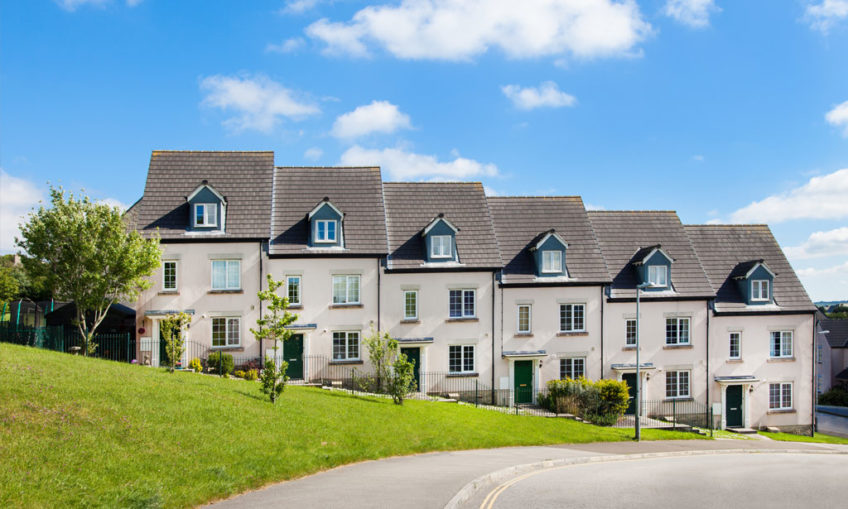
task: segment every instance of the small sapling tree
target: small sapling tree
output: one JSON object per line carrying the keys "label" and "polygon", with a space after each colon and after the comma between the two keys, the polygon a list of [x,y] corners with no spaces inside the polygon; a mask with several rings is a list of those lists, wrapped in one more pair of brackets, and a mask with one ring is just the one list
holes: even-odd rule
{"label": "small sapling tree", "polygon": [[397,340],[391,337],[388,333],[371,330],[371,334],[363,338],[369,353],[369,359],[375,370],[374,388],[376,392],[390,394],[395,404],[402,405],[404,398],[414,389],[414,365],[407,358],[405,354],[400,353],[399,344]]}
{"label": "small sapling tree", "polygon": [[282,392],[288,379],[286,372],[289,363],[282,361],[277,365],[279,345],[291,337],[292,331],[286,327],[297,319],[297,315],[288,311],[289,302],[288,298],[280,296],[275,292],[284,285],[283,281],[275,281],[270,274],[267,277],[268,289],[258,292],[259,302],[268,303],[265,314],[257,320],[258,330],[250,329],[252,333],[258,341],[271,341],[273,345],[274,359],[266,359],[265,365],[260,375],[262,391],[269,395],[271,402],[275,403]]}
{"label": "small sapling tree", "polygon": [[160,321],[160,328],[165,344],[166,354],[168,358],[169,370],[173,374],[176,366],[185,351],[184,344],[184,331],[190,323],[192,317],[188,313],[182,312],[168,315]]}

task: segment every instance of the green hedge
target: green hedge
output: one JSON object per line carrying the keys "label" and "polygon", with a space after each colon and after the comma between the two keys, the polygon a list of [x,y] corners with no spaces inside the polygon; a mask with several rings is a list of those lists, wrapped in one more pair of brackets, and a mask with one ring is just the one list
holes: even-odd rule
{"label": "green hedge", "polygon": [[841,387],[833,387],[828,391],[818,396],[818,404],[823,405],[839,406],[848,407],[848,391]]}
{"label": "green hedge", "polygon": [[538,400],[543,407],[555,413],[568,413],[576,415],[595,424],[608,426],[616,423],[628,406],[629,396],[626,382],[605,379],[594,381],[582,377],[578,379],[554,380],[547,382],[547,394],[540,394]]}
{"label": "green hedge", "polygon": [[[212,369],[214,373],[222,375],[230,375],[234,369],[234,360],[232,355],[221,352],[213,352],[209,354],[206,362],[207,370]],[[223,357],[223,367],[221,363]]]}

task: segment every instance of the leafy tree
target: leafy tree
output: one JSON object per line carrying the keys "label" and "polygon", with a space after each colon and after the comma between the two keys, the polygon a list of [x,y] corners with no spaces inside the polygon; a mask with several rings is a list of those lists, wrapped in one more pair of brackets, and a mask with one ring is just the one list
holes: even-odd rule
{"label": "leafy tree", "polygon": [[267,340],[273,342],[274,359],[267,359],[260,376],[263,392],[269,395],[271,402],[275,403],[282,392],[288,379],[286,372],[288,365],[284,360],[278,367],[276,363],[278,347],[278,342],[283,342],[289,339],[293,332],[286,327],[297,319],[297,315],[288,311],[289,302],[287,297],[281,297],[275,292],[284,285],[283,281],[275,281],[269,273],[267,277],[268,289],[258,292],[259,302],[268,302],[266,313],[257,320],[258,330],[249,329],[258,341]]}
{"label": "leafy tree", "polygon": [[23,258],[24,267],[31,276],[44,279],[48,287],[54,291],[56,298],[73,301],[76,305],[76,324],[85,342],[85,355],[93,354],[96,348],[93,338],[97,328],[105,317],[111,305],[120,300],[135,301],[141,291],[151,287],[149,278],[162,262],[158,237],[146,239],[126,224],[119,209],[105,204],[95,203],[85,196],[78,198],[60,188],[50,188],[50,208],[42,206],[29,214],[27,223],[21,226],[21,238],[16,238],[16,243],[30,256]]}
{"label": "leafy tree", "polygon": [[12,268],[4,267],[0,267],[0,302],[6,302],[11,301],[17,298],[21,295],[21,287],[19,281],[15,276]]}
{"label": "leafy tree", "polygon": [[166,354],[168,358],[170,372],[174,373],[176,365],[179,360],[185,351],[184,344],[184,329],[191,323],[191,317],[188,313],[182,312],[168,315],[160,321],[160,329],[165,342]]}
{"label": "leafy tree", "polygon": [[394,404],[402,405],[406,396],[415,389],[414,370],[414,364],[410,362],[405,354],[400,353],[392,364],[392,371],[388,380],[388,392],[392,397]]}
{"label": "leafy tree", "polygon": [[372,385],[376,392],[390,394],[395,404],[401,405],[406,395],[414,389],[414,364],[407,359],[405,354],[400,353],[399,344],[397,340],[391,337],[388,333],[371,330],[371,334],[364,338],[365,345],[369,353],[369,359],[375,371],[374,379]]}

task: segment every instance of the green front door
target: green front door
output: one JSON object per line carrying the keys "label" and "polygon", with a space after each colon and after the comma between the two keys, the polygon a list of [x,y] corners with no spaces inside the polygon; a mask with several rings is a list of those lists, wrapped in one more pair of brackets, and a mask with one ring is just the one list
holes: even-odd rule
{"label": "green front door", "polygon": [[401,354],[406,355],[408,361],[413,363],[413,370],[415,385],[415,391],[420,391],[421,384],[420,383],[420,348],[414,347],[408,347],[404,348],[401,348]]}
{"label": "green front door", "polygon": [[514,400],[516,404],[527,403],[531,403],[533,396],[533,361],[527,360],[525,361],[515,361],[514,366],[514,384],[515,398]]}
{"label": "green front door", "polygon": [[726,427],[743,427],[744,424],[742,404],[743,396],[743,387],[740,385],[729,385],[726,389]]}
{"label": "green front door", "polygon": [[635,415],[636,411],[636,373],[627,373],[622,375],[622,380],[626,382],[628,387],[629,397],[629,402],[627,410],[625,412],[626,414]]}
{"label": "green front door", "polygon": [[288,362],[287,374],[291,380],[302,380],[304,375],[303,372],[303,334],[293,334],[288,340],[284,342],[283,351],[283,360]]}

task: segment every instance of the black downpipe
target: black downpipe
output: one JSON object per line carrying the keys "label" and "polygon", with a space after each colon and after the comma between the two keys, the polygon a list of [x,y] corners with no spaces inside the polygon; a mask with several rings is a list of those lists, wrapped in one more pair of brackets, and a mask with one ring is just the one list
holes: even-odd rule
{"label": "black downpipe", "polygon": [[710,300],[706,300],[706,383],[706,393],[707,413],[710,417],[710,430],[713,426],[711,409],[712,407],[712,402],[710,398],[710,323],[710,315],[711,311]]}
{"label": "black downpipe", "polygon": [[381,327],[381,264],[381,260],[379,257],[376,259],[377,267],[377,330],[379,334]]}
{"label": "black downpipe", "polygon": [[[259,291],[262,292],[263,270],[263,261],[262,256],[263,246],[263,242],[260,240],[258,244],[259,248]],[[265,361],[264,356],[263,340],[260,338],[259,344],[260,352],[260,366],[264,366]],[[262,311],[263,313],[262,303],[261,299],[258,299],[259,303],[259,310],[260,320],[262,317]]]}
{"label": "black downpipe", "polygon": [[491,382],[492,392],[491,396],[493,405],[495,402],[495,349],[495,312],[496,296],[495,298],[496,290],[496,273],[492,272],[491,321],[491,361],[492,367]]}
{"label": "black downpipe", "polygon": [[813,328],[812,337],[812,385],[811,419],[812,417],[810,436],[814,436],[817,427],[816,416],[817,393],[816,392],[817,388],[816,377],[817,355],[816,343],[817,327],[817,317],[815,311],[812,315]]}
{"label": "black downpipe", "polygon": [[601,310],[600,317],[601,321],[600,330],[600,346],[601,368],[601,379],[605,379],[605,374],[604,343],[604,285],[599,286],[600,294]]}

